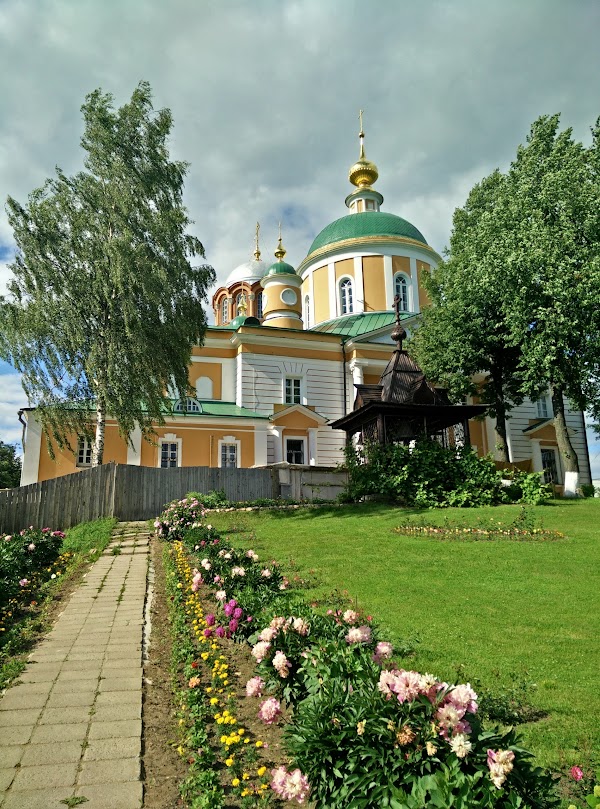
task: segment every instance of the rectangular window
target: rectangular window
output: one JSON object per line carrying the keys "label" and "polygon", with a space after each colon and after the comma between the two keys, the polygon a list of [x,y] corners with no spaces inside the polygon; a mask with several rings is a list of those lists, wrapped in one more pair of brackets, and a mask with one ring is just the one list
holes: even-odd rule
{"label": "rectangular window", "polygon": [[552,417],[552,410],[548,395],[542,395],[536,402],[536,407],[537,417],[544,419]]}
{"label": "rectangular window", "polygon": [[77,466],[91,466],[92,460],[92,448],[93,450],[92,442],[84,438],[80,438],[78,442]]}
{"label": "rectangular window", "polygon": [[221,446],[221,468],[237,468],[237,444],[227,444],[223,443]]}
{"label": "rectangular window", "polygon": [[304,464],[304,441],[301,439],[286,439],[286,459],[289,464]]}
{"label": "rectangular window", "polygon": [[161,458],[160,463],[160,468],[172,468],[178,466],[178,442],[162,441],[160,445]]}
{"label": "rectangular window", "polygon": [[548,484],[549,483],[555,484],[559,483],[556,453],[554,449],[546,449],[542,448],[541,451],[542,461],[542,465],[544,472],[544,482]]}
{"label": "rectangular window", "polygon": [[301,404],[301,379],[290,377],[285,378],[285,404]]}

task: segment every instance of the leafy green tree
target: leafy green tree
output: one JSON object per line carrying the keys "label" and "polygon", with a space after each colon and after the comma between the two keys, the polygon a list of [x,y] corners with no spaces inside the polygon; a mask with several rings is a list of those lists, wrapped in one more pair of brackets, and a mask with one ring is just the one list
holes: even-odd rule
{"label": "leafy green tree", "polygon": [[449,249],[445,259],[425,282],[433,305],[423,312],[420,325],[410,343],[410,349],[428,377],[447,387],[451,396],[459,401],[466,395],[478,395],[483,403],[489,405],[489,414],[496,417],[496,442],[502,460],[509,462],[506,421],[509,410],[523,401],[521,381],[516,373],[520,357],[520,346],[510,344],[504,319],[505,299],[512,294],[504,273],[506,258],[502,224],[507,179],[497,170],[472,188],[464,207],[455,210]]}
{"label": "leafy green tree", "polygon": [[16,454],[16,449],[15,447],[0,440],[0,489],[17,487],[20,483],[21,469],[21,463],[20,459]]}
{"label": "leafy green tree", "polygon": [[153,111],[150,86],[142,81],[127,104],[115,111],[112,96],[97,90],[88,95],[83,106],[84,129],[81,144],[86,153],[84,170],[70,177],[57,168],[56,176],[30,194],[25,207],[9,196],[7,210],[18,248],[8,297],[0,300],[0,354],[22,373],[24,390],[40,415],[46,435],[62,447],[69,444],[70,434],[95,436],[93,464],[102,463],[106,415],[116,418],[121,434],[127,436],[137,424],[148,438],[155,423],[163,423],[168,387],[186,395],[188,364],[192,344],[203,339],[207,321],[202,305],[215,274],[210,266],[192,266],[189,260],[205,254],[201,242],[185,231],[191,223],[181,199],[187,163],[170,160],[167,143],[173,125],[170,110]]}
{"label": "leafy green tree", "polygon": [[600,219],[599,125],[593,131],[593,145],[588,149],[573,139],[571,129],[559,131],[559,115],[540,117],[533,125],[525,145],[520,147],[508,173],[507,218],[510,224],[506,234],[509,250],[506,272],[514,292],[507,310],[506,320],[512,342],[520,346],[521,356],[519,367],[523,391],[530,395],[543,383],[551,392],[557,441],[566,471],[578,472],[578,461],[565,422],[565,401],[570,400],[576,407],[598,413],[600,406]]}

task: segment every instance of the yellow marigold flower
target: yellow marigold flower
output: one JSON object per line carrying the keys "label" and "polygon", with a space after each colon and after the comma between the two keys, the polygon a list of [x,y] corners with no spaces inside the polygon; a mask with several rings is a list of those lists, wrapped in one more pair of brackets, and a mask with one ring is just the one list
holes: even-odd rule
{"label": "yellow marigold flower", "polygon": [[234,761],[234,759],[230,757],[225,760],[225,763],[227,767],[231,767],[233,765]]}
{"label": "yellow marigold flower", "polygon": [[184,724],[185,720],[182,718],[179,719],[179,724],[180,726]]}
{"label": "yellow marigold flower", "polygon": [[245,732],[245,729],[243,728],[238,728],[237,731],[238,735],[242,736]]}
{"label": "yellow marigold flower", "polygon": [[226,717],[230,715],[230,712],[228,710],[224,710],[222,715],[224,716],[222,717]]}
{"label": "yellow marigold flower", "polygon": [[201,653],[201,658],[205,661],[208,659],[209,655],[209,653],[208,652],[205,652]]}
{"label": "yellow marigold flower", "polygon": [[259,748],[263,746],[263,742],[261,740],[257,740],[255,744],[256,747]]}
{"label": "yellow marigold flower", "polygon": [[218,698],[214,697],[212,697],[209,702],[210,702],[210,705],[217,705],[219,701],[218,702]]}
{"label": "yellow marigold flower", "polygon": [[245,797],[251,794],[251,791],[246,788],[243,788],[245,789],[241,792],[241,796],[244,797]]}
{"label": "yellow marigold flower", "polygon": [[213,689],[210,686],[205,689],[206,693],[211,693]]}
{"label": "yellow marigold flower", "polygon": [[257,774],[260,778],[261,777],[265,774],[266,770],[266,768],[265,766],[261,766],[261,767],[257,769]]}
{"label": "yellow marigold flower", "polygon": [[225,744],[227,739],[227,736],[223,735],[220,738],[220,742],[223,744]]}
{"label": "yellow marigold flower", "polygon": [[251,740],[247,737],[245,738],[244,739],[244,744],[248,744],[250,741]]}
{"label": "yellow marigold flower", "polygon": [[248,780],[250,777],[248,773],[247,772],[243,772],[242,779],[244,780]]}
{"label": "yellow marigold flower", "polygon": [[177,747],[177,751],[180,756],[182,756],[186,753],[185,752],[184,748],[180,745]]}
{"label": "yellow marigold flower", "polygon": [[239,778],[234,778],[232,781],[232,786],[236,787],[240,785],[240,781]]}

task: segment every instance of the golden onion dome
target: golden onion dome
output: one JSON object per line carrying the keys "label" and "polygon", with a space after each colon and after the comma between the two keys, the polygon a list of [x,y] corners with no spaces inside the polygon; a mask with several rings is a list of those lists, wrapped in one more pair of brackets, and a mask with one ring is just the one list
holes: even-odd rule
{"label": "golden onion dome", "polygon": [[361,142],[361,152],[359,160],[350,168],[348,178],[351,183],[359,188],[369,187],[375,183],[379,176],[376,164],[368,160],[364,155],[364,149]]}
{"label": "golden onion dome", "polygon": [[360,130],[359,134],[360,146],[360,151],[359,160],[350,168],[348,177],[350,182],[359,188],[364,188],[369,187],[377,181],[379,175],[376,164],[366,159],[364,149],[364,133],[362,125],[362,109],[360,112]]}

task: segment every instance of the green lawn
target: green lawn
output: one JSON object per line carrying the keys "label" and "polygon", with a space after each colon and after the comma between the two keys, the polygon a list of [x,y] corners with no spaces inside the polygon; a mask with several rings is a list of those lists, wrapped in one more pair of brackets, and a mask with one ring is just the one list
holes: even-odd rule
{"label": "green lawn", "polygon": [[440,524],[446,519],[469,526],[492,519],[511,523],[519,512],[519,506],[418,512],[374,505],[281,512],[234,513],[210,516],[216,527],[225,532],[244,529],[231,537],[233,542],[251,546],[265,558],[275,558],[285,566],[292,558],[302,571],[316,570],[319,580],[318,588],[306,592],[309,599],[337,588],[344,588],[394,636],[419,636],[416,656],[404,665],[456,681],[456,667],[462,664],[467,676],[491,684],[509,681],[511,672],[527,671],[537,686],[530,700],[549,717],[520,727],[527,745],[542,764],[555,768],[592,761],[597,764],[600,757],[600,499],[580,501],[562,501],[529,509],[539,526],[564,532],[566,539],[549,542],[444,542],[430,538],[399,536],[391,530],[399,524],[429,522]]}

